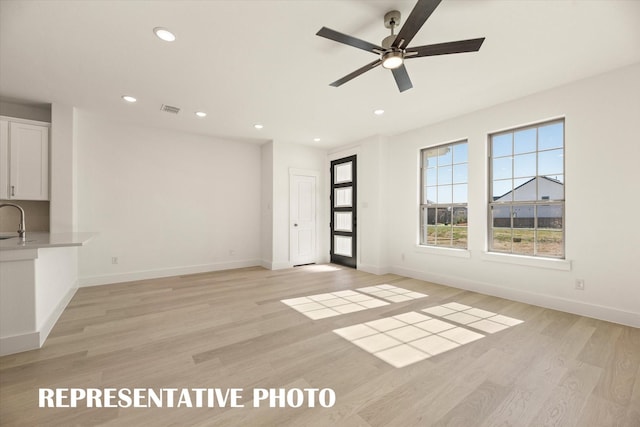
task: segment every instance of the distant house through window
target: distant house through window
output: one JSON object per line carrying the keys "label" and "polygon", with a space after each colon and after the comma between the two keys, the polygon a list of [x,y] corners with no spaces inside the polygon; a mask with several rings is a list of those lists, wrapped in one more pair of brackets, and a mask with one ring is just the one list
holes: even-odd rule
{"label": "distant house through window", "polygon": [[420,245],[436,246],[467,249],[468,225],[468,145],[466,140],[457,142],[428,148],[421,150],[421,192],[420,215]]}
{"label": "distant house through window", "polygon": [[564,143],[564,120],[558,120],[490,135],[490,160],[489,251],[534,256],[564,258],[564,210],[565,206]]}

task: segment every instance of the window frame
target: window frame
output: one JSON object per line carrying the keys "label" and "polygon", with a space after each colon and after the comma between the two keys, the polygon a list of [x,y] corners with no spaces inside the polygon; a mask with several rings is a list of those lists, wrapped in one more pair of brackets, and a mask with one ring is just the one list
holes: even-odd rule
{"label": "window frame", "polygon": [[[434,248],[446,250],[463,251],[468,251],[469,245],[469,227],[468,223],[469,213],[469,203],[468,199],[469,191],[469,143],[467,138],[421,148],[419,152],[419,166],[420,170],[419,179],[419,187],[420,191],[418,212],[419,216],[418,225],[419,229],[418,244],[418,248]],[[454,202],[452,187],[452,194],[451,203],[441,203],[429,204],[425,194],[426,187],[426,173],[428,169],[424,163],[425,151],[438,150],[442,148],[450,148],[453,154],[453,146],[466,144],[466,152],[467,156],[466,161],[455,163],[453,157],[451,165],[446,165],[452,168],[452,177],[451,186],[462,184],[467,186],[465,203]],[[424,223],[425,215],[425,209],[427,217],[429,208],[434,208],[436,217],[440,209],[450,209],[452,217],[455,208],[465,208],[467,221],[466,230],[466,241],[464,246],[454,246],[453,225],[453,218],[451,222],[452,231],[449,245],[438,245],[436,236],[436,244],[430,243],[426,233],[426,227],[429,225]],[[466,164],[467,171],[466,182],[454,183],[453,166]],[[436,191],[439,186],[436,183]],[[440,169],[436,166],[436,170]]]}
{"label": "window frame", "polygon": [[[537,259],[566,260],[566,124],[564,116],[531,124],[494,132],[488,135],[488,193],[487,216],[487,253],[521,257],[532,257]],[[515,197],[506,201],[494,201],[494,159],[493,152],[494,146],[493,141],[496,136],[511,134],[511,154],[507,156],[499,156],[495,158],[510,158],[512,163],[512,171],[511,176],[512,186],[509,192],[513,193],[519,188],[527,184],[530,180],[516,186],[515,181],[524,177],[518,178],[515,174],[515,156],[524,154],[515,152],[515,133],[536,128],[535,151],[524,153],[529,154],[534,153],[536,158],[535,173],[532,179],[536,181],[536,189],[535,200],[516,200]],[[539,175],[539,153],[560,149],[556,147],[540,149],[539,144],[540,139],[538,129],[552,124],[562,124],[562,199],[551,199],[540,194],[540,179],[544,178],[549,179],[547,175]],[[539,224],[538,208],[543,206],[560,207],[561,215],[561,230],[557,232],[561,235],[562,242],[561,247],[561,254],[557,256],[549,253],[539,253],[539,242],[538,238]],[[533,230],[533,253],[514,252],[514,230]],[[533,228],[514,227],[514,215],[513,210],[515,206],[530,207],[534,210]],[[511,244],[509,250],[502,250],[494,247],[494,228],[502,228],[511,232]],[[494,227],[494,218],[493,211],[495,207],[509,207],[510,212],[509,219],[510,227]]]}

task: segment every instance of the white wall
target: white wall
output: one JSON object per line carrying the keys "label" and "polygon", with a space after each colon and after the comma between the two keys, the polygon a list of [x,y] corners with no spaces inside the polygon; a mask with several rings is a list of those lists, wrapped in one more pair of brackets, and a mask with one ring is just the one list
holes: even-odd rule
{"label": "white wall", "polygon": [[[77,115],[78,160],[78,230],[100,233],[80,253],[80,285],[90,285],[248,266],[260,264],[261,218],[260,212],[261,186],[260,182],[261,156],[259,145],[124,124],[78,110]],[[112,257],[118,257],[118,264],[112,264]]]}
{"label": "white wall", "polygon": [[273,185],[273,142],[269,142],[261,146],[261,265],[265,268],[271,268],[273,256]]}
{"label": "white wall", "polygon": [[[639,145],[637,124],[640,117],[640,63],[619,70],[392,137],[387,144],[387,223],[390,270],[400,274],[623,323],[640,326],[640,265],[638,261],[640,234],[635,215],[640,211],[640,199],[637,195]],[[487,254],[487,135],[492,132],[558,117],[565,117],[566,211],[566,262],[541,262],[535,259]],[[419,149],[465,138],[469,140],[469,252],[454,252],[443,249],[424,250],[417,247],[418,221]],[[574,290],[575,279],[585,279],[585,291]]]}
{"label": "white wall", "polygon": [[272,234],[273,242],[271,268],[276,269],[291,267],[289,248],[290,244],[289,223],[290,196],[289,168],[317,171],[320,175],[317,184],[317,191],[316,208],[318,213],[316,230],[317,234],[317,249],[318,263],[328,262],[329,258],[328,240],[329,236],[328,213],[329,206],[326,197],[327,191],[325,183],[327,172],[327,162],[326,151],[303,145],[273,141],[273,217]]}
{"label": "white wall", "polygon": [[50,192],[51,196],[50,215],[50,229],[52,233],[77,231],[77,146],[75,130],[75,108],[54,102],[51,109],[52,122],[51,129],[50,165]]}

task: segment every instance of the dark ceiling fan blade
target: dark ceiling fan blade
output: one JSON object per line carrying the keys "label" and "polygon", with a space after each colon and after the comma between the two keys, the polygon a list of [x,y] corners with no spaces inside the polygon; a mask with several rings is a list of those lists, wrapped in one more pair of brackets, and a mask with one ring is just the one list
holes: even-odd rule
{"label": "dark ceiling fan blade", "polygon": [[382,60],[377,60],[364,66],[360,68],[338,80],[330,84],[329,86],[338,87],[345,83],[362,74],[376,67],[382,63]]}
{"label": "dark ceiling fan blade", "polygon": [[428,45],[409,48],[406,52],[405,59],[408,59],[420,57],[440,55],[468,52],[474,52],[479,50],[485,39],[486,38],[478,38],[474,39],[465,40]]}
{"label": "dark ceiling fan blade", "polygon": [[323,26],[316,34],[316,35],[327,38],[331,40],[367,51],[378,54],[382,51],[385,51],[382,47],[357,38],[352,36],[347,35],[328,28]]}
{"label": "dark ceiling fan blade", "polygon": [[405,49],[410,42],[436,8],[440,4],[441,0],[419,0],[416,4],[398,34],[391,47]]}
{"label": "dark ceiling fan blade", "polygon": [[404,64],[399,67],[392,70],[393,75],[398,87],[399,91],[403,92],[413,87],[412,83],[407,72],[406,68]]}

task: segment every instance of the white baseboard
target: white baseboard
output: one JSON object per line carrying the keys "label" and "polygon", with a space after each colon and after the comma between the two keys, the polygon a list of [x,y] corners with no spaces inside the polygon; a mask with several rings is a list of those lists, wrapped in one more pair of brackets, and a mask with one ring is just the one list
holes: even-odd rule
{"label": "white baseboard", "polygon": [[273,262],[266,260],[262,260],[261,264],[260,265],[264,268],[270,270],[277,270],[291,268],[294,266],[287,262]]}
{"label": "white baseboard", "polygon": [[260,266],[264,266],[262,260],[252,259],[247,260],[242,260],[209,264],[189,266],[185,267],[175,267],[163,269],[139,271],[99,276],[84,277],[80,279],[79,283],[80,287],[93,286],[134,281],[151,279],[208,272],[233,269]]}
{"label": "white baseboard", "polygon": [[28,333],[6,337],[0,337],[0,356],[2,356],[31,350],[40,348],[40,332],[30,332]]}
{"label": "white baseboard", "polygon": [[489,283],[469,280],[453,276],[435,274],[396,266],[391,267],[391,272],[400,275],[426,281],[503,298],[516,301],[584,316],[640,328],[640,313],[630,312],[610,307],[587,303],[549,295],[535,293],[511,288],[507,288]]}
{"label": "white baseboard", "polygon": [[270,270],[276,270],[292,268],[294,266],[290,263],[288,262],[273,262],[272,261]]}
{"label": "white baseboard", "polygon": [[377,275],[382,275],[387,274],[391,271],[389,267],[381,267],[373,265],[365,264],[357,264],[357,269],[361,271]]}
{"label": "white baseboard", "polygon": [[77,287],[77,282],[67,292],[60,301],[52,312],[39,328],[39,330],[17,335],[6,337],[0,337],[0,356],[22,352],[41,348],[59,318],[75,294]]}
{"label": "white baseboard", "polygon": [[75,294],[78,288],[77,280],[71,288],[70,288],[57,305],[54,310],[42,324],[39,329],[39,346],[41,347],[44,343],[55,324],[71,300]]}

